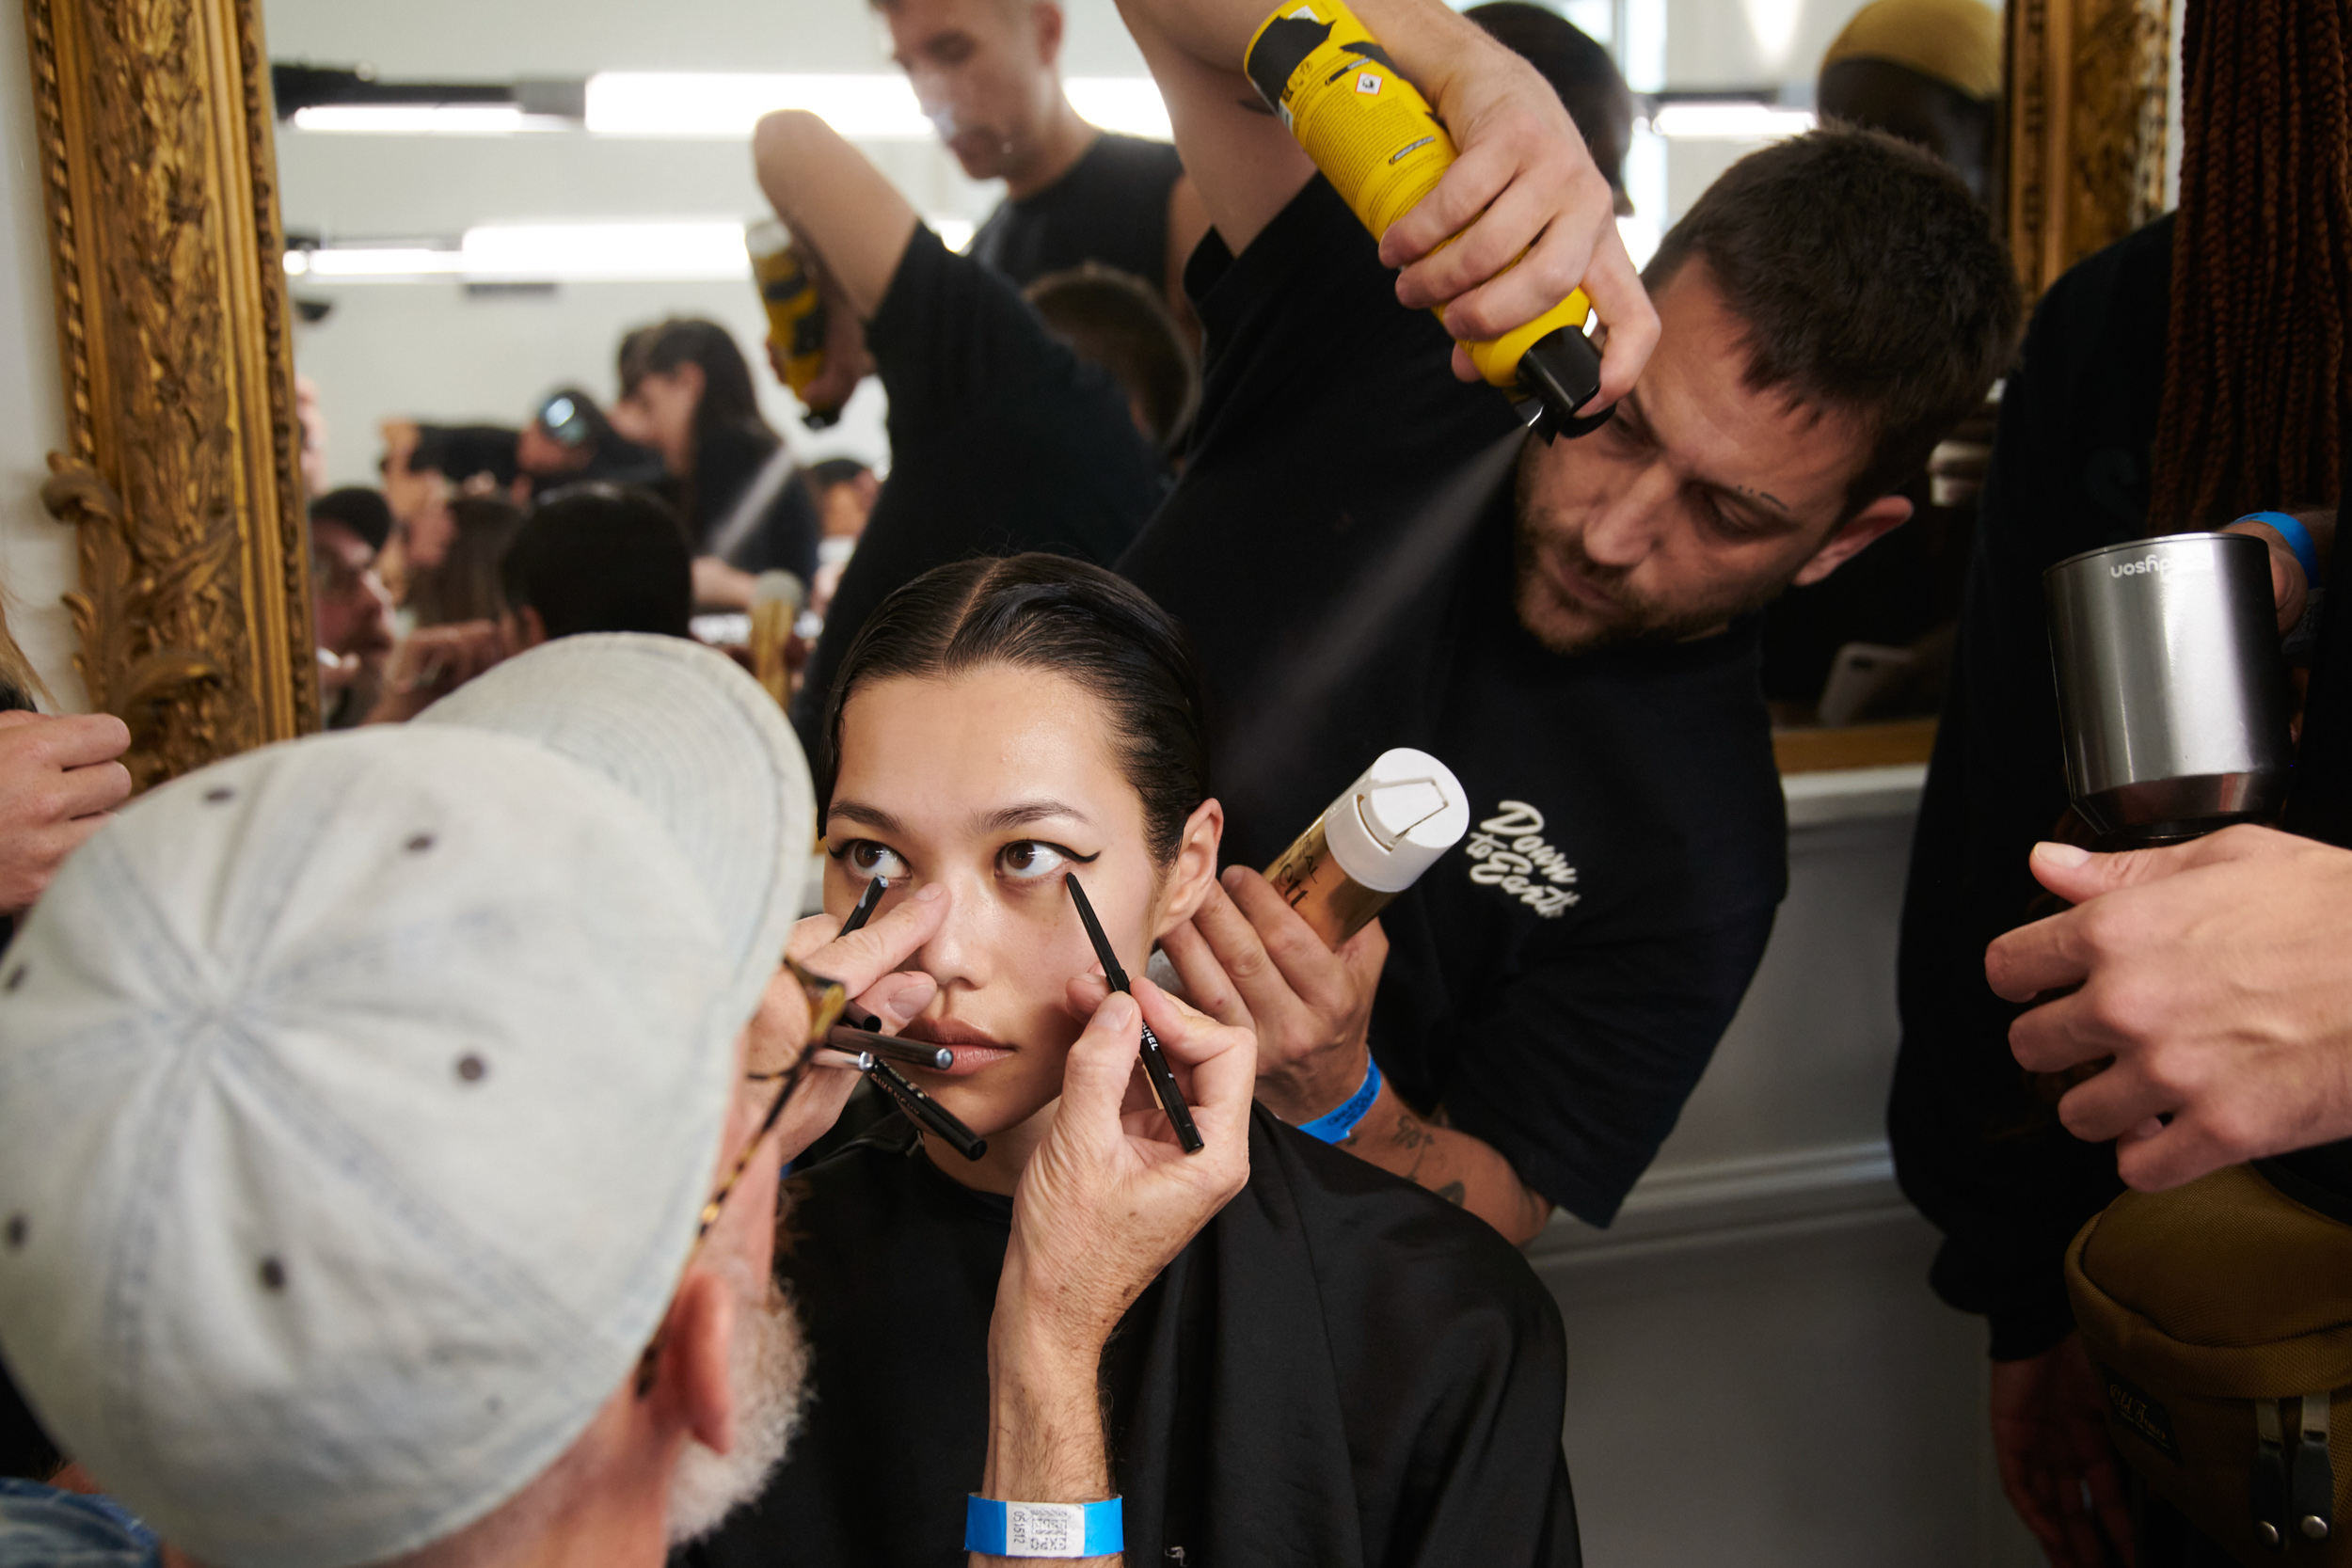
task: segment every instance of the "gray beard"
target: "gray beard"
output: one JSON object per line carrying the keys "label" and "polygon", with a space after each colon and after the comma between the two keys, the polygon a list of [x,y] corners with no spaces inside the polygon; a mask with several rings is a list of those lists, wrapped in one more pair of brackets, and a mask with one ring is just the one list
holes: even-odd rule
{"label": "gray beard", "polygon": [[801,1421],[808,1357],[805,1340],[789,1300],[771,1282],[761,1306],[739,1314],[731,1354],[730,1380],[735,1399],[735,1439],[731,1451],[723,1455],[691,1439],[680,1455],[670,1486],[667,1534],[672,1547],[695,1540],[716,1528],[736,1508],[758,1496],[784,1457]]}

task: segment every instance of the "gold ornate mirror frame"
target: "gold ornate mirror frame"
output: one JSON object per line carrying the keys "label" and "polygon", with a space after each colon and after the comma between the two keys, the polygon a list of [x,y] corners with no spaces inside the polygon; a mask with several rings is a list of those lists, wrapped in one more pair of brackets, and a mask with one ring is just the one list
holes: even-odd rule
{"label": "gold ornate mirror frame", "polygon": [[2194,0],[2007,0],[2003,22],[2009,49],[2005,102],[2007,225],[2010,247],[2029,301],[2069,267],[2158,216],[2164,202],[2172,6]]}
{"label": "gold ornate mirror frame", "polygon": [[121,716],[133,731],[132,771],[142,788],[234,752],[318,728],[318,697],[268,80],[258,0],[26,0],[39,157],[51,238],[69,449],[51,454],[44,506],[77,530],[82,588],[67,597],[91,707]]}

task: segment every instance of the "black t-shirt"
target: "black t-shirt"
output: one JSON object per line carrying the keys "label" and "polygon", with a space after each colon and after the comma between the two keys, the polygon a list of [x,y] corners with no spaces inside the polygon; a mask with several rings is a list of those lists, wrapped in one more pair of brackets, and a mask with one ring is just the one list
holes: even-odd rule
{"label": "black t-shirt", "polygon": [[797,469],[787,467],[756,518],[732,539],[723,538],[739,505],[770,471],[771,463],[789,463],[777,437],[763,427],[748,423],[714,431],[696,444],[692,482],[686,491],[688,533],[697,555],[718,553],[733,567],[755,574],[776,568],[794,574],[805,584],[814,579],[822,522],[805,482]]}
{"label": "black t-shirt", "polygon": [[[1565,1568],[1580,1559],[1561,1439],[1565,1351],[1556,1307],[1523,1259],[1486,1226],[1429,1195],[1281,1125],[1262,1110],[1251,1118],[1250,1181],[1138,1298],[1104,1354],[1102,1384],[1129,1563],[1438,1565]],[[845,1568],[849,1564],[961,1566],[965,1496],[982,1481],[988,1433],[988,1334],[1009,1235],[1011,1200],[965,1189],[933,1167],[897,1117],[805,1176],[777,1267],[801,1312],[812,1355],[807,1423],[766,1493],[685,1558],[708,1568]]]}
{"label": "black t-shirt", "polygon": [[1184,169],[1175,147],[1106,131],[1059,180],[1026,198],[1001,202],[975,235],[970,254],[1024,287],[1038,277],[1092,261],[1142,277],[1157,291],[1166,291],[1169,193]]}
{"label": "black t-shirt", "polygon": [[1753,975],[1786,883],[1785,813],[1757,683],[1754,624],[1693,642],[1558,657],[1523,630],[1513,609],[1513,461],[1526,436],[1502,393],[1452,377],[1447,338],[1430,314],[1401,309],[1374,243],[1324,181],[1314,179],[1237,260],[1212,232],[1185,277],[1209,337],[1201,410],[1184,476],[1120,568],[1188,626],[1210,679],[1228,859],[1263,868],[1382,750],[1414,745],[1446,762],[1470,794],[1473,832],[1383,916],[1391,946],[1371,1027],[1373,1053],[1404,1099],[1498,1148],[1534,1190],[1594,1224],[1607,1223],[1672,1126]]}
{"label": "black t-shirt", "polygon": [[887,400],[892,467],[835,594],[792,717],[811,759],[818,757],[817,731],[834,673],[866,618],[891,593],[932,567],[969,557],[1045,551],[1107,565],[1118,559],[1167,491],[1164,465],[1134,424],[1125,394],[1106,371],[1079,359],[1005,280],[971,258],[952,254],[929,229],[917,227],[866,334]]}
{"label": "black t-shirt", "polygon": [[1993,1355],[2009,1360],[2044,1351],[2074,1328],[2062,1275],[2063,1252],[2079,1227],[2121,1192],[2111,1146],[2075,1140],[2057,1119],[2051,1099],[2011,1057],[2007,1030],[2020,1009],[1995,996],[1984,979],[1984,950],[2000,934],[2058,910],[2029,875],[2030,846],[2053,834],[2069,807],[2041,574],[2066,556],[2145,534],[2153,436],[2164,380],[2173,220],[2168,216],[2069,270],[2042,298],[2003,396],[1945,706],[1915,832],[1903,915],[1899,986],[1902,1034],[1889,1113],[1890,1140],[1904,1193],[1945,1235],[1930,1281],[1947,1305],[1990,1318]]}

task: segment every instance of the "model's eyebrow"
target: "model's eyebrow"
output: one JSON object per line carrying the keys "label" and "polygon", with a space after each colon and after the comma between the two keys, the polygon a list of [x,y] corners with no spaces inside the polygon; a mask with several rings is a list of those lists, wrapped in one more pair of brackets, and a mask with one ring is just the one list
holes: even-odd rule
{"label": "model's eyebrow", "polygon": [[904,832],[903,824],[887,811],[854,800],[836,798],[830,805],[827,822],[837,816],[886,834],[900,834]]}
{"label": "model's eyebrow", "polygon": [[1060,801],[1048,799],[1006,806],[977,816],[974,820],[974,830],[980,833],[999,832],[1052,818],[1068,818],[1091,827],[1091,819],[1078,808]]}

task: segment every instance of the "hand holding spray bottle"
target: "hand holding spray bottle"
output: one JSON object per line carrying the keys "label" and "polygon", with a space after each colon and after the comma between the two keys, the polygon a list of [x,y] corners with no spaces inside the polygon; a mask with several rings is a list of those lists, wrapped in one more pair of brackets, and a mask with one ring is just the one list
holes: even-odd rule
{"label": "hand holding spray bottle", "polygon": [[[1377,238],[1436,186],[1459,153],[1428,103],[1341,0],[1307,0],[1269,15],[1246,50],[1243,68],[1259,92],[1360,221]],[[1591,303],[1581,288],[1545,313],[1501,338],[1463,345],[1486,382],[1542,404],[1536,427],[1548,440],[1556,435],[1580,436],[1606,421],[1609,412],[1579,420],[1573,414],[1599,391],[1601,359],[1582,329],[1591,317]]]}

